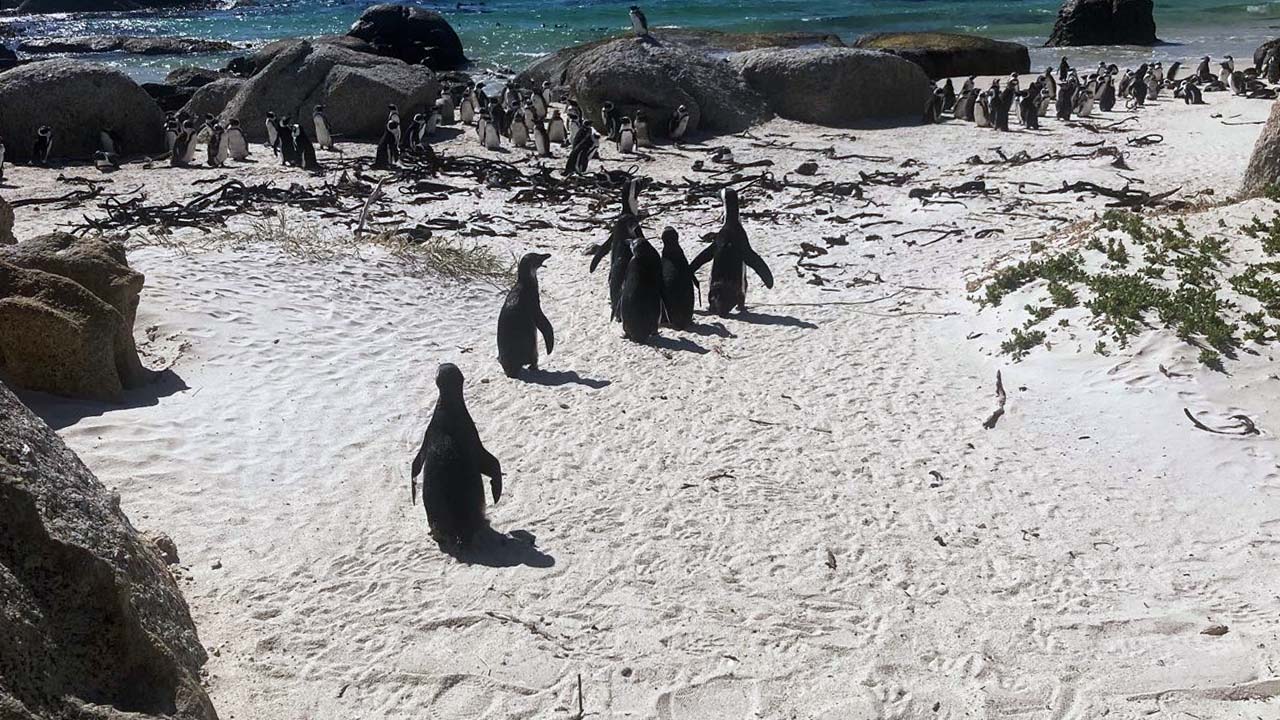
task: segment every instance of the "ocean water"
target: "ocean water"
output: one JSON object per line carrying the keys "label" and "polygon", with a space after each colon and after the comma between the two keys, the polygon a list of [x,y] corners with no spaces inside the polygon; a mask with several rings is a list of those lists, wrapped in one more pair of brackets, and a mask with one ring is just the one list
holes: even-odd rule
{"label": "ocean water", "polygon": [[[1053,0],[640,0],[652,27],[677,26],[737,31],[800,30],[838,34],[847,41],[865,33],[889,30],[944,30],[979,34],[1026,43],[1032,49],[1033,67],[1055,64],[1060,50],[1041,48],[1051,29],[1060,2]],[[196,11],[37,16],[0,15],[0,22],[29,37],[113,34],[148,36],[184,36],[227,40],[247,46],[285,37],[301,37],[344,32],[370,2],[345,2],[341,0],[258,0],[258,6]],[[470,0],[463,2],[417,3],[443,13],[461,36],[467,55],[481,68],[518,69],[545,52],[626,30],[629,26],[626,0]],[[1151,58],[1186,61],[1204,55],[1249,58],[1257,44],[1280,35],[1280,1],[1231,3],[1220,0],[1158,0],[1155,9],[1159,36],[1169,44],[1152,48],[1072,49],[1067,53],[1082,61],[1100,59],[1124,63]],[[173,67],[189,63],[218,68],[236,53],[205,56],[148,58],[97,54],[90,59],[118,65],[140,80],[157,80]]]}

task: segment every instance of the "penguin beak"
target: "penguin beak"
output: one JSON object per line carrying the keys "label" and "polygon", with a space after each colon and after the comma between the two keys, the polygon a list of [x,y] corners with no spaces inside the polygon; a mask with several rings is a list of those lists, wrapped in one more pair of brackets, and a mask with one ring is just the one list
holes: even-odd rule
{"label": "penguin beak", "polygon": [[535,255],[537,261],[534,267],[540,267],[552,256],[549,254],[541,253]]}

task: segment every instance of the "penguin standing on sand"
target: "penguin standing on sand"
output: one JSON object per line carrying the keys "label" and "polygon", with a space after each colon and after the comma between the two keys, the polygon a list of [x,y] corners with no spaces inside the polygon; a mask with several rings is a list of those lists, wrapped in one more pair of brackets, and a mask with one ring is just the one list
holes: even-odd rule
{"label": "penguin standing on sand", "polygon": [[542,333],[548,356],[552,353],[554,346],[554,330],[541,308],[538,282],[536,272],[551,255],[541,253],[526,253],[519,262],[516,283],[508,293],[499,315],[497,329],[498,360],[505,374],[509,377],[516,378],[523,367],[538,370],[537,333]]}
{"label": "penguin standing on sand", "polygon": [[166,120],[164,128],[166,152],[172,155],[178,134],[180,128],[176,117],[170,115]]}
{"label": "penguin standing on sand", "polygon": [[662,233],[663,246],[661,255],[662,267],[662,320],[675,329],[682,330],[686,329],[692,324],[695,294],[695,286],[698,282],[681,247],[678,234],[674,228],[667,226]]}
{"label": "penguin standing on sand", "polygon": [[514,146],[522,149],[528,145],[529,137],[528,126],[522,113],[512,113],[512,118],[510,126],[510,137]]}
{"label": "penguin standing on sand", "polygon": [[427,119],[423,113],[417,113],[412,120],[406,136],[405,148],[411,150],[416,151],[420,149],[422,144],[422,139],[425,134],[425,130]]}
{"label": "penguin standing on sand", "polygon": [[1033,83],[1026,93],[1022,94],[1018,104],[1019,116],[1024,127],[1029,130],[1039,130],[1039,96],[1043,88],[1037,83]]}
{"label": "penguin standing on sand", "polygon": [[602,123],[601,130],[602,134],[610,140],[617,141],[621,126],[620,115],[614,104],[610,101],[605,101],[602,106],[601,111],[601,117]]}
{"label": "penguin standing on sand", "polygon": [[[481,141],[484,148],[488,150],[495,151],[501,149],[501,136],[499,132],[498,120],[488,111],[481,111],[481,122],[484,126]],[[495,112],[499,111],[500,107],[495,104],[491,109]]]}
{"label": "penguin standing on sand", "polygon": [[580,174],[585,174],[588,169],[590,159],[597,149],[597,141],[591,120],[583,120],[572,142],[571,149],[566,162],[565,175]]}
{"label": "penguin standing on sand", "polygon": [[1204,104],[1202,92],[1198,86],[1190,80],[1184,80],[1180,89],[1185,104]]}
{"label": "penguin standing on sand", "polygon": [[53,141],[52,130],[48,125],[44,125],[38,128],[33,148],[32,159],[34,164],[41,166],[47,166],[49,163],[53,146]]}
{"label": "penguin standing on sand", "polygon": [[375,159],[372,169],[383,170],[393,168],[399,161],[400,154],[399,147],[399,133],[398,120],[389,120],[386,125],[375,151]]}
{"label": "penguin standing on sand", "polygon": [[943,106],[942,110],[945,112],[953,112],[956,103],[957,97],[954,85],[951,78],[947,78],[944,83],[942,90],[943,94]]}
{"label": "penguin standing on sand", "polygon": [[241,129],[239,120],[233,117],[229,122],[224,136],[228,151],[231,158],[238,161],[246,160],[249,156],[249,147]]}
{"label": "penguin standing on sand", "polygon": [[977,97],[973,109],[973,117],[976,126],[982,128],[991,127],[993,118],[992,99],[993,94],[990,90],[977,92]]}
{"label": "penguin standing on sand", "polygon": [[612,319],[617,307],[627,267],[632,255],[630,240],[639,234],[638,181],[634,178],[629,178],[622,188],[622,209],[612,226],[609,238],[595,249],[588,271],[593,272],[606,253],[610,255],[609,290],[610,314]]}
{"label": "penguin standing on sand", "polygon": [[644,148],[649,148],[653,147],[652,139],[647,118],[645,113],[642,109],[636,111],[633,123],[635,134],[637,147]]}
{"label": "penguin standing on sand", "polygon": [[1056,102],[1057,117],[1059,120],[1068,121],[1071,119],[1071,114],[1077,89],[1074,80],[1069,80],[1060,86]]}
{"label": "penguin standing on sand", "polygon": [[629,9],[629,14],[632,28],[635,35],[641,38],[650,35],[645,15],[638,6],[632,5]]}
{"label": "penguin standing on sand", "polygon": [[617,142],[618,151],[623,154],[629,154],[634,151],[636,144],[635,132],[630,118],[623,116],[620,122],[620,125]]}
{"label": "penguin standing on sand", "polygon": [[397,146],[401,144],[402,140],[401,134],[403,130],[399,113],[396,104],[388,104],[388,114],[387,121],[388,123],[395,122],[395,129]]}
{"label": "penguin standing on sand", "polygon": [[435,377],[439,397],[419,450],[411,463],[411,500],[416,505],[417,475],[422,474],[424,505],[432,537],[442,548],[469,544],[487,525],[482,474],[489,477],[494,503],[499,502],[502,491],[502,473],[499,461],[485,449],[465,402],[463,393],[464,377],[455,365],[446,363],[439,366]]}
{"label": "penguin standing on sand", "polygon": [[572,145],[574,139],[578,137],[582,125],[583,119],[580,109],[575,102],[570,101],[566,107],[565,116],[566,138],[566,144]]}
{"label": "penguin standing on sand", "polygon": [[1110,112],[1114,106],[1116,101],[1116,93],[1114,79],[1111,74],[1107,74],[1102,81],[1097,102],[1098,108],[1104,112]]}
{"label": "penguin standing on sand", "polygon": [[558,109],[552,109],[550,117],[547,127],[547,135],[550,143],[563,145],[567,140],[566,130],[564,121]]}
{"label": "penguin standing on sand", "polygon": [[976,100],[976,91],[971,88],[962,91],[958,97],[954,111],[954,117],[959,120],[968,121],[972,122],[974,119],[974,108]]}
{"label": "penguin standing on sand", "polygon": [[313,117],[313,122],[315,131],[316,141],[320,148],[331,151],[334,150],[334,144],[325,113],[325,105],[317,105],[314,110]]}
{"label": "penguin standing on sand", "polygon": [[688,129],[690,115],[688,109],[681,103],[671,117],[668,126],[668,134],[672,141],[678,145],[685,135]]}
{"label": "penguin standing on sand", "polygon": [[444,93],[437,100],[435,104],[435,109],[439,117],[438,124],[451,125],[455,122],[455,109],[452,97],[449,93]]}
{"label": "penguin standing on sand", "polygon": [[216,122],[211,126],[206,148],[206,158],[208,166],[216,168],[222,166],[223,158],[221,153],[223,136],[223,130],[220,124]]}
{"label": "penguin standing on sand", "polygon": [[708,307],[715,314],[725,316],[735,308],[745,311],[745,306],[747,284],[745,268],[749,267],[760,277],[766,288],[772,288],[774,283],[772,274],[766,263],[754,250],[740,221],[737,191],[730,186],[722,190],[725,220],[713,243],[703,250],[692,262],[690,268],[695,274],[708,260],[712,262],[708,295]]}
{"label": "penguin standing on sand", "polygon": [[1060,83],[1065,83],[1068,79],[1070,71],[1070,67],[1067,56],[1063,56],[1061,59],[1058,70],[1058,79]]}
{"label": "penguin standing on sand", "polygon": [[463,97],[459,105],[459,118],[463,124],[471,125],[474,121],[475,115],[475,110],[470,91],[468,91]]}
{"label": "penguin standing on sand", "polygon": [[541,121],[546,119],[548,115],[548,105],[543,94],[539,92],[532,92],[529,97],[529,103],[536,118]]}
{"label": "penguin standing on sand", "polygon": [[187,164],[187,160],[189,145],[193,144],[193,136],[189,127],[189,123],[185,123],[179,129],[175,137],[174,147],[169,158],[171,167],[181,167]]}
{"label": "penguin standing on sand", "polygon": [[277,137],[280,148],[280,152],[283,164],[289,166],[301,166],[303,161],[296,143],[292,122],[289,118],[285,118],[278,121],[277,128]]}
{"label": "penguin standing on sand", "polygon": [[274,154],[279,155],[279,129],[277,120],[274,112],[268,111],[266,114],[266,118],[265,122],[268,144],[271,148]]}
{"label": "penguin standing on sand", "polygon": [[309,171],[318,171],[322,169],[317,160],[314,146],[301,123],[297,123],[294,127],[294,142],[297,154],[297,158],[303,168]]}
{"label": "penguin standing on sand", "polygon": [[1014,99],[1017,92],[1017,87],[1015,83],[1009,82],[1002,91],[997,92],[995,106],[995,117],[993,125],[996,130],[1005,132],[1009,132],[1009,116],[1014,103]]}
{"label": "penguin standing on sand", "polygon": [[615,316],[622,322],[624,337],[634,342],[642,343],[657,332],[662,314],[662,260],[658,253],[642,234],[638,232],[630,240],[631,258],[627,265],[620,295],[614,310]]}

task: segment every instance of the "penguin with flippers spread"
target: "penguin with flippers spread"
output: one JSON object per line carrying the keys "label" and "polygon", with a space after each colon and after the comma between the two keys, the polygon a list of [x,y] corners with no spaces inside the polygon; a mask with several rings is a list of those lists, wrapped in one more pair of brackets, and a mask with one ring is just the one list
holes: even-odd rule
{"label": "penguin with flippers spread", "polygon": [[753,249],[739,218],[738,194],[732,187],[722,190],[725,215],[724,223],[712,244],[699,253],[689,267],[695,274],[700,267],[710,261],[712,265],[708,293],[708,308],[716,314],[724,317],[735,308],[745,311],[746,278],[745,267],[750,267],[760,278],[767,288],[773,288],[773,277],[766,263]]}

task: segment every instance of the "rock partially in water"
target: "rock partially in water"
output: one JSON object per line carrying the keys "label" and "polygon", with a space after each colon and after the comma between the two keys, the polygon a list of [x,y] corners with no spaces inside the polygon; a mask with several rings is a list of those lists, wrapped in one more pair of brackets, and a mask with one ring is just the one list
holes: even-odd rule
{"label": "rock partially in water", "polygon": [[854,47],[889,52],[919,65],[930,78],[1006,75],[1013,73],[1023,74],[1030,71],[1029,49],[1021,44],[971,35],[933,32],[898,32],[894,33],[876,33],[862,36],[854,43]]}
{"label": "rock partially in water", "polygon": [[684,105],[690,113],[688,130],[716,133],[739,132],[771,117],[767,104],[726,62],[709,58],[706,54],[677,45],[627,37],[596,44],[573,57],[564,68],[561,80],[586,114],[599,124],[602,104],[610,100],[620,112],[629,115],[642,108],[650,120],[650,126],[655,135],[665,135],[668,120],[679,105]]}
{"label": "rock partially in water", "polygon": [[[0,717],[28,720],[115,720],[126,717],[141,720],[217,720],[217,714],[200,683],[199,674],[207,658],[183,596],[160,557],[113,502],[111,494],[48,426],[0,383],[0,518],[0,676]],[[0,277],[12,267],[0,262]]]}
{"label": "rock partially in water", "polygon": [[370,7],[363,12],[348,32],[349,36],[368,43],[377,54],[399,59],[410,64],[424,64],[434,70],[451,70],[465,66],[468,62],[460,39],[448,22],[440,13],[415,6],[392,4],[379,4]]}
{"label": "rock partially in water", "polygon": [[749,51],[731,56],[730,64],[738,70],[749,85],[765,98],[773,112],[789,119],[831,127],[854,127],[870,123],[881,124],[888,120],[918,125],[933,91],[932,83],[917,64],[888,53],[850,48],[766,49]]}
{"label": "rock partially in water", "polygon": [[30,54],[91,54],[111,52],[154,56],[165,55],[178,55],[234,51],[235,46],[226,41],[187,38],[108,36],[78,36],[63,38],[47,38],[27,40],[19,43],[18,50]]}
{"label": "rock partially in water", "polygon": [[[792,32],[764,33],[735,33],[711,30],[679,28],[653,29],[652,35],[660,44],[692,50],[719,59],[735,52],[772,47],[839,47],[844,45],[838,36],[831,34]],[[570,62],[584,53],[617,40],[631,38],[631,35],[610,37],[565,48],[540,57],[519,74],[516,81],[528,87],[539,87],[545,80],[562,87],[567,85],[564,73]]]}
{"label": "rock partially in water", "polygon": [[1159,44],[1153,12],[1153,0],[1064,0],[1046,46],[1138,45],[1149,46]]}
{"label": "rock partially in water", "polygon": [[396,59],[367,54],[332,43],[314,43],[296,40],[273,50],[270,62],[246,80],[242,80],[223,108],[213,109],[214,87],[219,92],[232,86],[225,79],[201,88],[188,106],[188,111],[214,112],[226,120],[238,118],[246,138],[255,142],[264,142],[266,112],[275,112],[309,124],[314,105],[324,104],[330,129],[336,134],[352,139],[375,140],[384,132],[388,104],[396,104],[402,116],[410,116],[433,105],[439,93],[439,85],[433,72],[427,67],[409,65]]}

